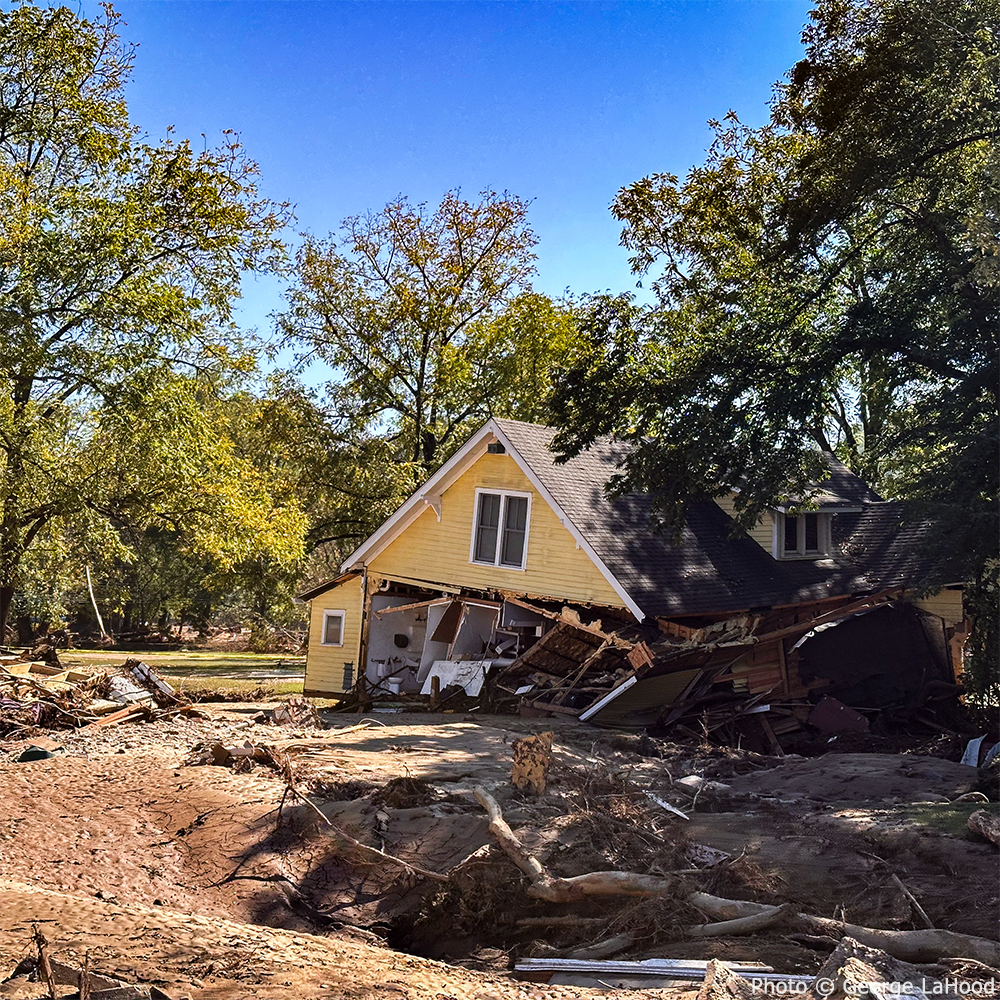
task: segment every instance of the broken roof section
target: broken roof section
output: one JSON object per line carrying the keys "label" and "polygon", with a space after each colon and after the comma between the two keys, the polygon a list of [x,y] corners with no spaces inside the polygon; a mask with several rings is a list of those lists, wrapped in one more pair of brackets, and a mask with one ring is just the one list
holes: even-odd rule
{"label": "broken roof section", "polygon": [[[696,630],[665,621],[657,627],[631,625],[614,634],[581,622],[566,608],[555,625],[497,676],[499,687],[522,698],[531,711],[578,716],[581,721],[619,727],[668,726],[685,716],[698,716],[709,732],[748,715],[769,712],[768,698],[778,696],[785,704],[777,720],[759,719],[769,740],[774,740],[771,721],[787,730],[797,727],[793,703],[807,711],[798,713],[803,721],[810,705],[802,698],[809,689],[847,699],[849,703],[912,713],[930,699],[953,697],[959,690],[950,671],[942,621],[900,600],[898,588],[830,608],[815,604],[810,615],[799,621],[795,609],[764,615],[738,615]],[[792,674],[786,661],[785,640],[797,640]],[[808,652],[802,671],[797,670],[799,646]]]}

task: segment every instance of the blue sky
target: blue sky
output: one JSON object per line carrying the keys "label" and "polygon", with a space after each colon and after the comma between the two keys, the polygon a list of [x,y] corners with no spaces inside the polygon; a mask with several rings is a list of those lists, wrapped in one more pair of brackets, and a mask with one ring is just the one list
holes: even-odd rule
{"label": "blue sky", "polygon": [[[518,2],[327,2],[323,0],[127,0],[116,5],[127,23],[122,35],[139,45],[129,102],[132,120],[156,140],[173,124],[179,136],[216,144],[223,128],[236,129],[261,168],[264,193],[295,204],[299,228],[326,235],[347,215],[378,209],[397,194],[434,202],[449,188],[460,187],[468,197],[487,187],[532,199],[531,222],[539,238],[537,288],[547,293],[622,290],[635,286],[608,207],[620,187],[654,171],[681,173],[702,160],[711,135],[705,121],[733,109],[749,124],[764,122],[772,86],[801,55],[800,32],[810,5],[798,0],[716,0],[563,3],[522,0]],[[268,329],[268,313],[281,307],[280,288],[273,279],[246,282],[241,322]],[[87,0],[81,9],[92,16],[98,7]]]}

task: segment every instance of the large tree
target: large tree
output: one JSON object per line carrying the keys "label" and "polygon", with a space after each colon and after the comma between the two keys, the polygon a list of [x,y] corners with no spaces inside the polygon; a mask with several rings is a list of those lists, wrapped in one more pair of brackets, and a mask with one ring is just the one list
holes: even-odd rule
{"label": "large tree", "polygon": [[[820,0],[803,35],[805,56],[776,89],[769,125],[749,130],[731,114],[719,124],[705,163],[681,179],[661,173],[622,189],[614,205],[636,272],[650,278],[657,304],[643,309],[628,297],[595,299],[587,325],[590,337],[588,357],[561,381],[557,402],[564,450],[574,452],[604,432],[635,444],[621,482],[655,491],[668,522],[680,523],[685,498],[740,490],[737,505],[745,524],[781,498],[798,496],[821,469],[816,448],[835,448],[886,493],[920,500],[937,511],[952,554],[980,581],[986,594],[997,542],[997,402],[1000,289],[997,273],[1000,112],[1000,5],[994,0]],[[980,646],[995,642],[995,608],[980,615]]]}
{"label": "large tree", "polygon": [[452,190],[434,208],[399,197],[378,212],[346,219],[338,237],[306,239],[298,254],[296,282],[288,294],[289,309],[278,319],[282,333],[334,368],[328,401],[344,432],[364,438],[375,435],[395,441],[401,458],[427,472],[462,442],[470,427],[494,411],[532,415],[548,392],[548,367],[555,358],[563,359],[572,339],[572,309],[569,303],[556,303],[529,290],[536,239],[527,222],[528,203],[510,194],[486,191],[473,203]]}
{"label": "large tree", "polygon": [[197,522],[191,537],[234,558],[254,546],[253,529],[238,540],[239,516],[229,536],[225,520],[241,505],[239,468],[220,473],[230,453],[211,427],[210,412],[196,401],[222,374],[246,363],[230,323],[243,271],[278,269],[284,258],[279,235],[287,211],[258,194],[255,167],[230,133],[220,148],[195,154],[187,142],[170,139],[151,146],[129,122],[123,91],[132,67],[132,50],[118,38],[118,17],[110,7],[94,22],[69,11],[21,4],[0,11],[0,629],[6,620],[25,555],[38,540],[70,518],[92,525],[116,525],[127,519],[178,524],[191,513]]}

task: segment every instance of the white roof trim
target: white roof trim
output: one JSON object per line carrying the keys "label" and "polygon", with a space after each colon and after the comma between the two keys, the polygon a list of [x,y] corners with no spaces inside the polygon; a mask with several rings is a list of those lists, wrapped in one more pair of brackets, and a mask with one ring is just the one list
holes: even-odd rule
{"label": "white roof trim", "polygon": [[341,572],[347,572],[350,568],[366,562],[394,540],[432,504],[423,501],[438,497],[485,453],[489,440],[495,437],[497,428],[492,418],[478,431],[460,449],[341,564]]}
{"label": "white roof trim", "polygon": [[583,549],[605,579],[638,621],[644,620],[645,614],[598,555],[589,542],[561,507],[495,420],[491,419],[477,432],[415,493],[342,563],[342,572],[366,563],[393,541],[428,508],[423,497],[439,496],[475,463],[486,451],[487,444],[494,439],[501,442],[508,453],[535,489],[556,514],[560,521],[574,539],[578,547]]}
{"label": "white roof trim", "polygon": [[570,533],[579,547],[583,549],[594,564],[639,622],[643,621],[646,615],[636,603],[602,560],[579,529],[568,516],[499,426],[496,426],[494,432],[518,466],[534,487],[556,514],[563,525]]}

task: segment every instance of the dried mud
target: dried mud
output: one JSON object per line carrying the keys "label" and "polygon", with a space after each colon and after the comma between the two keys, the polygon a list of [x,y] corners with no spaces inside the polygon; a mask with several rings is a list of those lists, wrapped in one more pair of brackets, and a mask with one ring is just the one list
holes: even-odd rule
{"label": "dried mud", "polygon": [[[251,721],[260,706],[231,706],[204,719],[178,719],[86,732],[51,733],[66,749],[49,760],[14,763],[24,740],[4,745],[0,761],[0,972],[13,967],[29,948],[32,921],[40,922],[61,960],[80,960],[86,951],[99,970],[159,985],[173,997],[579,997],[589,991],[515,982],[505,973],[513,956],[565,954],[613,934],[628,932],[636,943],[623,957],[755,959],[789,972],[814,971],[825,955],[779,932],[711,941],[685,940],[684,927],[704,919],[683,900],[694,889],[770,903],[791,900],[816,913],[889,928],[914,927],[912,913],[891,878],[901,878],[939,927],[995,938],[999,905],[997,849],[962,832],[960,808],[939,800],[954,797],[966,776],[946,759],[878,754],[782,760],[715,748],[700,749],[600,732],[577,724],[501,717],[399,716],[372,720],[368,729],[288,730]],[[493,788],[511,828],[555,875],[617,868],[676,879],[677,891],[657,900],[596,902],[558,907],[528,898],[521,874],[495,846],[472,792],[477,784]],[[267,742],[289,756],[297,782],[332,823],[358,840],[411,864],[453,876],[445,883],[419,878],[398,865],[363,863],[345,853],[312,810],[290,796],[276,771],[260,765],[242,773],[223,767],[184,765],[194,746]],[[556,735],[546,795],[532,796],[509,787],[511,744],[515,739],[547,729]],[[675,780],[693,772],[729,786],[684,799]],[[648,794],[665,796],[690,811],[687,823],[656,805]],[[583,917],[580,926],[526,926],[524,919]],[[706,846],[729,855],[712,866],[705,863]],[[18,995],[11,984],[0,986],[0,997]]]}

